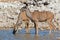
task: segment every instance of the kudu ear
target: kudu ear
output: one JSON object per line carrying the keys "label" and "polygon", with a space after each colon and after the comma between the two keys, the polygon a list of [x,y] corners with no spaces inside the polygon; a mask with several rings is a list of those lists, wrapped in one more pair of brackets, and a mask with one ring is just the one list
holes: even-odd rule
{"label": "kudu ear", "polygon": [[28,5],[26,2],[24,2],[22,3],[26,5],[23,7],[22,8],[22,9],[26,9]]}
{"label": "kudu ear", "polygon": [[49,3],[47,2],[42,3],[45,5],[49,5]]}
{"label": "kudu ear", "polygon": [[28,3],[24,2],[24,5],[25,3],[27,7],[28,5]]}

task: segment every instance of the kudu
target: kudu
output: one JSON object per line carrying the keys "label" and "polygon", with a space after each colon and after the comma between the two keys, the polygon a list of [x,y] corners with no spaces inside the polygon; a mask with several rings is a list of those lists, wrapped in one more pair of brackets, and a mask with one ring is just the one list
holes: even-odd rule
{"label": "kudu", "polygon": [[[18,24],[21,27],[21,24],[23,20],[25,22],[25,28],[26,28],[25,30],[26,30],[26,32],[28,33],[28,30],[29,30],[29,21],[31,20],[26,15],[25,7],[24,7],[20,10],[21,11],[21,13],[19,13],[18,18],[16,24],[14,26],[13,34],[15,34],[19,27],[18,27]],[[19,21],[21,22],[19,23]],[[22,21],[19,20],[22,20]],[[20,19],[21,18],[21,19]],[[18,23],[19,23],[19,24]]]}
{"label": "kudu", "polygon": [[[50,29],[51,32],[53,30],[51,29],[56,29],[54,24],[52,22],[53,18],[54,20],[54,16],[53,12],[47,11],[41,11],[35,10],[34,12],[30,12],[28,6],[26,6],[25,13],[26,11],[26,16],[34,23],[35,31],[35,32],[38,36],[38,22],[48,22]],[[13,33],[15,34],[15,33],[17,30],[16,31],[14,27]],[[23,10],[25,9],[20,9]],[[26,3],[26,5],[27,5],[27,4]]]}

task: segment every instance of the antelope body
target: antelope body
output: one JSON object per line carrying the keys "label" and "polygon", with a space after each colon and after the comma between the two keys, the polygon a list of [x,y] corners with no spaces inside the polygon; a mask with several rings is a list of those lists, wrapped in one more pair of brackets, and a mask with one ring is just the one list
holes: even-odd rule
{"label": "antelope body", "polygon": [[41,12],[37,10],[33,11],[35,12],[30,12],[31,17],[30,17],[27,15],[34,23],[35,24],[34,28],[35,26],[35,33],[38,34],[38,22],[48,22],[50,28],[50,32],[52,29],[55,29],[55,26],[52,22],[53,18],[54,20],[54,16],[53,12],[47,11],[41,11]]}
{"label": "antelope body", "polygon": [[[20,11],[22,12],[20,13],[25,12],[26,16],[27,17],[34,23],[35,31],[36,34],[38,34],[38,22],[48,22],[50,28],[50,32],[52,29],[55,29],[55,26],[52,22],[53,18],[54,20],[54,16],[53,12],[47,11],[41,11],[35,10],[34,12],[30,12],[28,7],[26,6],[25,10],[23,7],[23,9],[20,9],[25,11]],[[13,33],[16,33],[14,32],[16,31],[14,27]],[[19,16],[18,19],[19,21]]]}

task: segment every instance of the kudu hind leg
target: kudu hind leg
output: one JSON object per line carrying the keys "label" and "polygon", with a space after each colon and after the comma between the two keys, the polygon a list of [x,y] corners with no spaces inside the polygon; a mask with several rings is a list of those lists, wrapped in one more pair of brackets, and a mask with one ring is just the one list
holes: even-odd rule
{"label": "kudu hind leg", "polygon": [[51,19],[49,20],[48,21],[50,29],[50,33],[49,31],[50,34],[54,28],[55,31],[55,25],[53,24]]}

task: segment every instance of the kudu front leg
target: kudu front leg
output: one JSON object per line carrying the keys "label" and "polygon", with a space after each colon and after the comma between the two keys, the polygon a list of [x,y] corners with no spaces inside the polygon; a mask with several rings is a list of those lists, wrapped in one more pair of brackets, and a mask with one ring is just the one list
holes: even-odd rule
{"label": "kudu front leg", "polygon": [[27,34],[29,31],[29,21],[26,21],[25,24],[25,28]]}
{"label": "kudu front leg", "polygon": [[35,34],[38,35],[38,23],[36,22],[34,23],[35,27]]}

